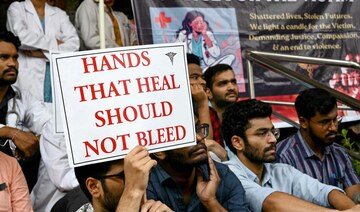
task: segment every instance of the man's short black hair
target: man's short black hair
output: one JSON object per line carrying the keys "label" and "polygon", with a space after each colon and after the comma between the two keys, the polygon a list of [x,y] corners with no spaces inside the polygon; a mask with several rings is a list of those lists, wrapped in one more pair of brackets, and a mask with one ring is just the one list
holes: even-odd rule
{"label": "man's short black hair", "polygon": [[212,90],[212,84],[213,86],[215,76],[219,74],[228,70],[234,71],[230,65],[226,64],[218,64],[213,66],[212,66],[208,68],[205,72],[203,76],[205,81],[206,81],[206,87]]}
{"label": "man's short black hair", "polygon": [[337,104],[337,99],[328,92],[322,89],[317,88],[313,88],[311,89],[307,89],[301,92],[298,96],[295,101],[295,106],[297,113],[298,117],[303,117],[307,119],[311,119],[310,118],[315,116],[317,111],[318,112],[324,115],[329,113]]}
{"label": "man's short black hair", "polygon": [[13,44],[16,48],[18,50],[21,44],[20,39],[11,32],[7,31],[0,31],[0,43],[1,41],[5,42],[9,42]]}
{"label": "man's short black hair", "polygon": [[187,64],[195,64],[200,66],[200,61],[199,57],[193,54],[189,53],[187,53]]}
{"label": "man's short black hair", "polygon": [[270,117],[272,113],[272,109],[270,104],[254,99],[247,99],[249,100],[244,100],[234,103],[227,107],[223,115],[223,119],[221,125],[221,131],[226,144],[233,153],[236,154],[236,149],[232,145],[231,140],[232,136],[236,135],[242,138],[247,142],[245,131],[251,127],[249,121],[254,118],[263,118]]}
{"label": "man's short black hair", "polygon": [[115,161],[110,161],[93,164],[83,166],[75,167],[75,174],[78,181],[81,189],[90,201],[92,201],[92,196],[88,190],[86,186],[86,180],[90,177],[97,179],[101,176],[104,176],[109,171],[111,166],[114,164],[118,163],[122,160],[113,160]]}

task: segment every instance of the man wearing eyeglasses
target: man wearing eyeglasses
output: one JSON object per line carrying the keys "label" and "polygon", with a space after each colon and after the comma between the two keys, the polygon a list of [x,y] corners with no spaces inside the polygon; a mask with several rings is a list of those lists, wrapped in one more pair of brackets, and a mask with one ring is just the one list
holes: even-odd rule
{"label": "man wearing eyeglasses", "polygon": [[129,154],[123,159],[87,165],[79,167],[75,167],[75,173],[80,185],[81,189],[90,201],[90,203],[84,205],[76,211],[79,212],[108,212],[123,211],[130,212],[147,211],[168,212],[173,211],[159,201],[150,200],[148,201],[145,194],[149,176],[150,169],[157,165],[156,161],[150,158],[147,149],[141,146],[137,146],[129,152]]}
{"label": "man wearing eyeglasses", "polygon": [[277,144],[277,162],[290,164],[302,172],[307,174],[319,180],[320,182],[338,187],[344,190],[349,197],[353,199],[356,203],[360,203],[360,181],[354,170],[348,155],[340,145],[334,142],[338,130],[338,126],[342,118],[338,116],[337,107],[337,100],[328,91],[316,88],[303,90],[296,99],[295,103],[295,107],[299,118],[300,128],[298,132],[282,141]]}
{"label": "man wearing eyeglasses", "polygon": [[225,162],[240,180],[246,192],[246,198],[250,205],[250,209],[255,212],[268,211],[300,212],[317,211],[337,211],[332,209],[326,209],[332,207],[340,210],[351,209],[347,211],[360,211],[360,206],[356,206],[339,188],[320,183],[319,181],[307,175],[302,173],[290,165],[278,163],[273,163],[276,159],[276,142],[280,135],[279,130],[274,128],[270,118],[273,110],[269,104],[253,99],[237,102],[228,107],[223,115],[221,130],[227,145],[236,156],[232,157],[229,162]]}
{"label": "man wearing eyeglasses", "polygon": [[209,155],[204,140],[208,133],[208,129],[209,125],[205,124],[201,124],[196,120],[197,124],[196,129],[196,133],[197,144],[193,146],[172,150],[154,153],[153,157],[157,160],[158,164],[151,172],[149,183],[147,189],[147,195],[148,199],[159,200],[170,207],[173,211],[187,211],[191,212],[214,211],[239,211],[244,212],[249,211],[247,202],[245,200],[245,192],[240,182],[227,166],[213,161]]}

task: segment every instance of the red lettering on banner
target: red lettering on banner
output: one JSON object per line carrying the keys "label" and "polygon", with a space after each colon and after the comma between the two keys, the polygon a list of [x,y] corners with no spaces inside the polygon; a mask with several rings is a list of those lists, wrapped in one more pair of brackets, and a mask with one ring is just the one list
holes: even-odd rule
{"label": "red lettering on banner", "polygon": [[[84,73],[97,72],[99,71],[97,67],[97,63],[96,58],[94,55],[92,58],[91,56],[92,63],[88,63],[88,58],[81,58],[83,62],[84,68]],[[93,68],[90,72],[89,70],[89,66],[90,67],[93,66]]]}
{"label": "red lettering on banner", "polygon": [[[101,139],[96,139],[91,142],[87,141],[82,142],[85,146],[85,157],[89,157],[106,153],[107,154],[112,153],[117,150],[120,151],[128,150],[127,144],[127,140],[126,139],[130,137],[130,134],[122,134],[124,135],[119,135],[115,136],[115,138],[111,137],[107,137],[100,140]],[[99,149],[99,145],[100,143],[100,147]]]}
{"label": "red lettering on banner", "polygon": [[150,64],[150,58],[148,56],[148,51],[144,51],[142,52],[141,53],[141,57],[143,60],[142,65],[145,66],[149,66]]}
{"label": "red lettering on banner", "polygon": [[112,70],[115,68],[111,67],[111,66],[109,62],[108,61],[106,56],[103,56],[102,61],[102,65],[100,70],[102,71],[107,70]]}
{"label": "red lettering on banner", "polygon": [[116,108],[105,110],[100,110],[95,113],[95,117],[97,121],[95,124],[98,127],[102,127],[106,125],[110,125],[119,124],[126,122],[132,122],[138,120],[139,118],[145,120],[153,118],[165,117],[171,115],[173,111],[173,107],[171,103],[167,101],[165,101],[158,103],[152,103],[142,104],[134,106],[129,106],[122,108]]}
{"label": "red lettering on banner", "polygon": [[184,139],[186,135],[186,131],[185,127],[181,125],[180,125],[168,127],[163,128],[159,128],[155,130],[148,130],[145,132],[137,132],[135,133],[137,137],[138,143],[139,145],[144,146],[148,146],[169,142],[178,141]]}
{"label": "red lettering on banner", "polygon": [[[139,53],[135,52],[130,52],[100,56],[85,57],[81,58],[84,68],[84,74],[95,72],[99,72],[103,71],[112,70],[118,69],[118,67],[121,67],[125,69],[130,68],[138,67],[141,63],[142,66],[149,66],[151,62],[149,57],[148,56],[148,51],[143,51]],[[98,66],[100,65],[101,67]]]}
{"label": "red lettering on banner", "polygon": [[159,76],[155,76],[140,78],[136,78],[138,85],[138,93],[150,92],[168,90],[178,89],[180,88],[180,84],[176,84],[175,77],[173,74],[169,76],[164,75],[161,80]]}
{"label": "red lettering on banner", "polygon": [[127,54],[128,59],[129,63],[129,67],[128,65],[129,68],[133,67],[137,67],[140,63],[140,56],[138,54],[130,52],[130,53]]}
{"label": "red lettering on banner", "polygon": [[117,83],[111,82],[107,85],[103,83],[84,85],[80,86],[76,86],[74,87],[74,91],[79,91],[80,97],[80,102],[88,101],[89,100],[86,96],[91,96],[90,100],[104,99],[105,98],[116,97],[124,95],[129,95],[128,84],[131,82],[129,78],[124,80],[118,80]]}

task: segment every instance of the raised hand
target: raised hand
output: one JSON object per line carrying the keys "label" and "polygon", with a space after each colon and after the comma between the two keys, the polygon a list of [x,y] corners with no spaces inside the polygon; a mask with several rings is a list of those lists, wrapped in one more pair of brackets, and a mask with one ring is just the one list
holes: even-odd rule
{"label": "raised hand", "polygon": [[196,174],[197,175],[197,179],[196,192],[198,197],[201,202],[206,208],[210,208],[211,205],[213,205],[218,202],[216,198],[216,192],[221,179],[220,178],[214,163],[209,154],[208,153],[209,175],[209,181],[205,181],[200,170],[198,168]]}

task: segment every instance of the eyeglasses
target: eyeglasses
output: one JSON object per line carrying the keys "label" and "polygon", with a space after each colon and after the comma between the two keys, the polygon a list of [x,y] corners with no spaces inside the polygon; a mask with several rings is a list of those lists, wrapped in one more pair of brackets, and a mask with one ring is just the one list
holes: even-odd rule
{"label": "eyeglasses", "polygon": [[98,176],[94,177],[99,180],[102,179],[110,178],[115,177],[122,179],[126,178],[125,177],[125,175],[124,170],[120,172],[121,173],[110,175]]}
{"label": "eyeglasses", "polygon": [[327,119],[317,122],[311,121],[317,124],[324,129],[327,129],[331,127],[333,123],[336,128],[341,122],[343,117],[339,116],[335,117],[337,118],[331,119]]}
{"label": "eyeglasses", "polygon": [[280,137],[280,130],[276,128],[272,128],[274,129],[261,129],[259,130],[254,134],[253,135],[263,138],[266,138],[269,137],[272,133],[276,139],[279,139]]}
{"label": "eyeglasses", "polygon": [[208,136],[209,130],[209,125],[204,123],[205,124],[197,125],[195,126],[196,132],[196,134],[200,136],[202,140],[203,139],[206,138]]}

